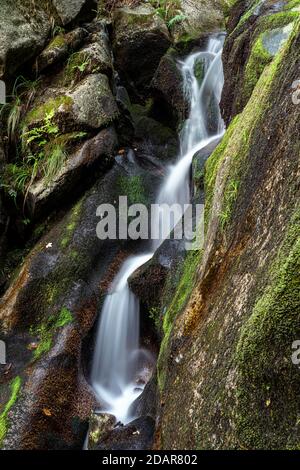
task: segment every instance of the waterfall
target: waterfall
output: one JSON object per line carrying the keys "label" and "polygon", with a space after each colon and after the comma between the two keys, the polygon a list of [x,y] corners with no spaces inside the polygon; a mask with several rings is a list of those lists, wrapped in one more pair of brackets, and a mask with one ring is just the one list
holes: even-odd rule
{"label": "waterfall", "polygon": [[[113,282],[111,289],[104,302],[99,322],[91,378],[92,385],[100,401],[103,410],[116,416],[117,420],[125,424],[134,418],[128,414],[129,407],[142,391],[142,386],[137,386],[141,365],[148,357],[146,352],[140,349],[139,342],[139,300],[130,290],[127,282],[129,277],[141,266],[150,260],[157,248],[169,236],[170,228],[164,225],[164,212],[160,211],[155,217],[160,230],[159,239],[152,242],[151,253],[131,257],[125,261]],[[224,36],[220,35],[210,39],[206,51],[193,53],[179,64],[183,75],[184,87],[190,102],[190,114],[180,134],[180,153],[177,164],[169,167],[167,173],[165,181],[157,197],[157,204],[178,204],[182,206],[190,202],[189,173],[193,157],[196,153],[214,140],[222,136],[224,132],[224,124],[220,116],[219,105],[223,83],[223,73],[221,56]],[[198,64],[203,73],[202,81],[197,79],[195,71]],[[215,115],[212,124],[208,126],[208,116],[212,111]],[[173,219],[173,228],[179,220]]]}

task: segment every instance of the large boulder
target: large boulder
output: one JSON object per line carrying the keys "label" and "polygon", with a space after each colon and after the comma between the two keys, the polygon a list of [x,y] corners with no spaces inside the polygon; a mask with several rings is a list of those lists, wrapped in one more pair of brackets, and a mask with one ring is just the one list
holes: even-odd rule
{"label": "large boulder", "polygon": [[92,19],[96,15],[97,7],[97,0],[51,0],[61,20],[63,25],[65,25],[76,20],[84,21],[88,21]]}
{"label": "large boulder", "polygon": [[[97,239],[96,228],[100,218],[95,214],[99,205],[109,203],[116,206],[120,195],[127,195],[130,202],[143,201],[152,203],[160,180],[154,172],[144,170],[124,155],[114,167],[61,218],[30,252],[0,303],[0,322],[1,334],[7,345],[7,366],[0,366],[0,408],[6,412],[0,416],[0,445],[5,448],[22,449],[81,449],[87,432],[88,419],[92,409],[96,406],[94,397],[83,373],[82,343],[90,332],[101,307],[103,298],[122,262],[130,252],[130,243],[126,241]],[[131,248],[137,249],[136,240]]]}
{"label": "large boulder", "polygon": [[118,141],[116,133],[113,127],[109,127],[100,131],[96,136],[84,142],[72,155],[68,156],[66,161],[54,178],[50,182],[44,177],[29,187],[26,200],[27,205],[29,212],[31,218],[37,217],[43,213],[47,212],[57,204],[69,194],[76,192],[76,187],[79,181],[87,181],[89,177],[103,174],[113,163],[113,158],[117,147]]}
{"label": "large boulder", "polygon": [[75,125],[80,128],[85,127],[96,128],[100,128],[109,124],[118,116],[118,109],[110,88],[108,80],[106,76],[102,74],[92,74],[86,78],[83,82],[78,85],[75,90],[68,95],[72,101],[72,113]]}
{"label": "large boulder", "polygon": [[186,116],[189,109],[189,103],[183,87],[183,78],[177,61],[178,59],[176,51],[174,48],[168,50],[166,54],[161,59],[158,67],[151,83],[152,88],[157,91],[158,97],[159,99],[163,99],[169,107],[176,123],[182,122]]}
{"label": "large boulder", "polygon": [[[297,360],[292,360],[293,344],[300,336],[300,284],[299,147],[295,142],[295,136],[300,134],[299,106],[293,102],[291,85],[299,73],[300,23],[298,19],[290,39],[263,70],[241,114],[232,121],[223,140],[206,163],[205,181],[206,197],[206,234],[204,247],[194,265],[190,258],[164,317],[164,338],[159,358],[158,375],[162,402],[160,427],[161,447],[167,449],[298,449],[300,430],[296,425],[300,411],[299,400],[300,374]],[[259,3],[262,8],[272,4],[274,11],[265,17],[263,23],[281,21],[284,15],[275,13],[283,4],[271,2]]]}
{"label": "large boulder", "polygon": [[198,39],[203,33],[218,32],[225,29],[224,14],[224,0],[180,0],[180,9],[176,14],[181,16],[182,20],[175,23],[174,27],[172,27],[172,32],[175,42],[186,42],[194,39]]}
{"label": "large boulder", "polygon": [[56,123],[62,132],[68,132],[76,130],[81,131],[84,129],[98,129],[109,125],[118,115],[118,109],[110,88],[107,76],[99,73],[89,75],[79,82],[75,87],[69,88],[46,88],[33,104],[31,109],[25,117],[24,121],[28,129],[41,128],[45,123],[50,113],[52,121]]}
{"label": "large boulder", "polygon": [[225,84],[223,91],[221,105],[224,118],[227,124],[238,114],[243,110],[265,68],[285,45],[292,32],[294,23],[300,17],[300,11],[292,4],[283,2],[275,5],[273,1],[269,0],[257,5],[255,1],[247,2],[236,2],[230,12],[228,24],[228,36],[224,44],[223,57]]}
{"label": "large boulder", "polygon": [[42,49],[50,32],[51,27],[48,14],[38,4],[35,9],[29,2],[24,2],[9,0],[2,0],[1,5],[0,30],[0,78],[4,76],[10,76],[21,66],[27,61],[34,57],[38,51]]}
{"label": "large boulder", "polygon": [[177,158],[179,150],[179,141],[175,132],[154,119],[146,116],[140,116],[135,118],[134,123],[134,128],[135,144],[139,154],[146,154],[151,155],[165,161]]}
{"label": "large boulder", "polygon": [[125,7],[117,9],[114,14],[113,19],[114,34],[113,39],[113,48],[116,68],[123,78],[131,85],[135,87],[140,91],[144,90],[150,83],[161,58],[170,46],[170,36],[166,25],[162,19],[156,14],[155,9],[148,5],[140,5],[134,8]]}

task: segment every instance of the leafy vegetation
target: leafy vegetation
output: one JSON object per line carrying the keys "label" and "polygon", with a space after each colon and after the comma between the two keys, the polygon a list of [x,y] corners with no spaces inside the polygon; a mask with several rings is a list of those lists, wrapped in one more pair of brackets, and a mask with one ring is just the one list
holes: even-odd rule
{"label": "leafy vegetation", "polygon": [[176,24],[180,23],[186,19],[186,16],[182,13],[180,0],[150,0],[151,5],[155,8],[157,14],[166,22],[169,29],[172,29]]}
{"label": "leafy vegetation", "polygon": [[2,106],[0,116],[2,120],[7,122],[7,133],[9,141],[16,143],[17,141],[19,125],[23,116],[27,111],[36,93],[37,88],[39,84],[39,79],[32,81],[27,79],[20,75],[15,81],[11,95],[8,96],[8,103]]}
{"label": "leafy vegetation", "polygon": [[85,73],[87,69],[91,64],[91,59],[83,52],[79,51],[74,53],[69,57],[66,68],[64,74],[65,84],[72,82],[77,82],[81,80]]}

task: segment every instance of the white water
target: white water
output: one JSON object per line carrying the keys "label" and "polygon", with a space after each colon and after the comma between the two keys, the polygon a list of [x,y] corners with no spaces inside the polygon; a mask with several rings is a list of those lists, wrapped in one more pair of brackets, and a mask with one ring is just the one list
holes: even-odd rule
{"label": "white water", "polygon": [[[137,269],[148,261],[162,242],[169,236],[170,228],[165,226],[164,212],[157,215],[157,222],[160,229],[160,237],[152,243],[151,253],[130,257],[122,266],[111,287],[111,293],[107,295],[102,310],[98,330],[91,378],[93,387],[100,401],[103,410],[116,416],[117,420],[125,424],[135,418],[129,414],[130,406],[142,391],[142,386],[137,386],[141,375],[141,370],[149,358],[149,354],[139,348],[139,299],[130,291],[127,280]],[[167,176],[156,201],[159,204],[165,203],[169,205],[176,203],[182,206],[190,202],[189,173],[193,157],[195,153],[217,138],[221,137],[224,132],[224,125],[220,115],[218,105],[220,101],[223,84],[223,73],[221,57],[223,41],[223,36],[211,38],[206,51],[192,54],[180,64],[184,80],[184,86],[191,103],[190,114],[184,126],[180,136],[181,146],[178,163],[168,169]],[[205,66],[205,76],[200,87],[194,72],[196,62],[203,59]],[[215,132],[210,132],[207,121],[208,111],[214,101],[216,105]],[[177,223],[176,218],[173,222],[173,228]]]}

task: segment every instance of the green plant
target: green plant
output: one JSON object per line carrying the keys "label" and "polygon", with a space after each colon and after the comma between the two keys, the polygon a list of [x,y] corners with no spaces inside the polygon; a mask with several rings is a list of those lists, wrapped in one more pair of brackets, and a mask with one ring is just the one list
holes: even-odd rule
{"label": "green plant", "polygon": [[224,196],[224,208],[219,217],[220,219],[221,230],[223,231],[225,227],[229,221],[231,216],[233,206],[237,198],[238,191],[240,183],[236,180],[232,179],[229,183],[226,192]]}
{"label": "green plant", "polygon": [[38,127],[35,127],[31,129],[26,131],[23,128],[22,137],[22,145],[23,151],[32,143],[36,143],[39,147],[43,146],[47,144],[49,135],[56,135],[59,133],[59,129],[57,125],[53,123],[53,119],[55,112],[53,109],[47,113],[45,117],[44,124]]}
{"label": "green plant", "polygon": [[181,13],[176,15],[168,21],[167,25],[169,29],[172,29],[176,24],[180,23],[186,19],[187,17],[187,16]]}
{"label": "green plant", "polygon": [[1,108],[0,115],[2,119],[6,120],[7,124],[7,132],[8,138],[10,142],[16,142],[17,140],[19,124],[21,121],[22,117],[26,112],[36,93],[36,90],[39,83],[39,79],[32,81],[27,79],[20,75],[15,81],[12,92],[8,97],[9,102]]}
{"label": "green plant", "polygon": [[149,318],[151,319],[155,326],[158,331],[159,331],[161,322],[160,309],[159,307],[151,307],[149,311]]}
{"label": "green plant", "polygon": [[43,169],[45,179],[48,185],[51,181],[57,174],[62,167],[65,162],[67,158],[67,155],[63,146],[56,143],[51,149],[51,151],[47,157],[44,162]]}
{"label": "green plant", "polygon": [[65,73],[66,82],[68,82],[74,80],[79,81],[86,70],[90,65],[91,63],[91,59],[85,54],[79,51],[74,53],[69,57]]}
{"label": "green plant", "polygon": [[186,16],[182,13],[180,0],[150,0],[151,5],[155,8],[156,14],[162,18],[166,22],[169,29],[171,29],[177,24],[181,22],[186,19]]}
{"label": "green plant", "polygon": [[52,38],[53,38],[58,35],[59,36],[65,34],[65,28],[62,27],[58,25],[53,24],[52,30],[51,33]]}

